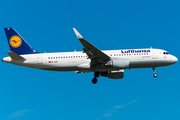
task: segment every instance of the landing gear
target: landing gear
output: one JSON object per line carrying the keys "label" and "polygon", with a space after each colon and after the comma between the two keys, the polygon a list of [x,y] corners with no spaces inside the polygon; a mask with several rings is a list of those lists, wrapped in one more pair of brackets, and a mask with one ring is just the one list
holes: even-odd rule
{"label": "landing gear", "polygon": [[93,84],[96,84],[97,82],[97,78],[93,78],[92,81]]}
{"label": "landing gear", "polygon": [[98,80],[96,79],[100,76],[100,72],[96,71],[98,72],[94,72],[94,78],[92,79],[92,83],[95,84],[96,84]]}
{"label": "landing gear", "polygon": [[154,75],[152,75],[156,78],[158,76],[156,72],[155,74],[156,71],[154,66],[153,69]]}
{"label": "landing gear", "polygon": [[100,72],[96,71],[98,72],[94,72],[94,77],[99,77],[100,76]]}
{"label": "landing gear", "polygon": [[154,75],[155,79],[157,77],[157,73],[154,73],[153,77]]}

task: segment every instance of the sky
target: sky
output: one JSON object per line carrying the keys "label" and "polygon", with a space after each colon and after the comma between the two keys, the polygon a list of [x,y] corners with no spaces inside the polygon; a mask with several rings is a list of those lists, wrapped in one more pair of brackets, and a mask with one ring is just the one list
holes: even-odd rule
{"label": "sky", "polygon": [[[158,78],[153,78],[153,70],[150,68],[125,70],[125,74],[124,79],[118,80],[114,80],[99,76],[97,85],[92,84],[93,73],[75,74],[75,72],[56,72],[33,69],[0,62],[0,120],[68,120],[72,119],[85,120],[150,120],[154,119],[173,120],[180,120],[180,93],[179,62],[170,66],[157,68]],[[88,41],[101,50],[122,49],[157,48],[166,50],[173,55],[180,59],[179,49],[180,34],[180,6],[179,8],[180,1],[176,0],[122,0],[66,0],[1,0],[0,5],[0,38],[1,42],[0,53],[1,58],[8,56],[7,51],[10,51],[4,30],[5,27],[14,27],[32,47],[37,51],[43,53],[73,51],[82,51],[83,47],[75,35],[72,28],[75,27],[82,35]]]}

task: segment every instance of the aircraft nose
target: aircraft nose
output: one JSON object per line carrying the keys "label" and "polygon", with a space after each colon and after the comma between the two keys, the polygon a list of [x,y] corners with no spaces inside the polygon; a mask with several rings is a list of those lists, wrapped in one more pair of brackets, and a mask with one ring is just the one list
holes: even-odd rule
{"label": "aircraft nose", "polygon": [[178,58],[174,56],[173,55],[171,60],[175,63],[178,61]]}

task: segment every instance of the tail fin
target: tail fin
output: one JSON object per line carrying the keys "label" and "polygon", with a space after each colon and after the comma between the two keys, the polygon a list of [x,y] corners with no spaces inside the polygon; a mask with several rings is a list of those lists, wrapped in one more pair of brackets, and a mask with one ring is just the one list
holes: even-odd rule
{"label": "tail fin", "polygon": [[10,50],[15,53],[19,55],[26,54],[32,54],[37,53],[24,39],[19,35],[21,34],[18,34],[14,28],[4,28],[8,42],[9,46],[10,46]]}

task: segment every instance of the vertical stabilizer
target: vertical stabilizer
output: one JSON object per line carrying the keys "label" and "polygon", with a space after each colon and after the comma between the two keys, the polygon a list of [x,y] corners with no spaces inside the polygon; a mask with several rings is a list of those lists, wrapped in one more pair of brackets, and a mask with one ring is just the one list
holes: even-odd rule
{"label": "vertical stabilizer", "polygon": [[4,28],[8,42],[9,46],[10,46],[10,50],[15,53],[19,55],[26,54],[32,54],[37,53],[22,37],[20,35],[14,28]]}

